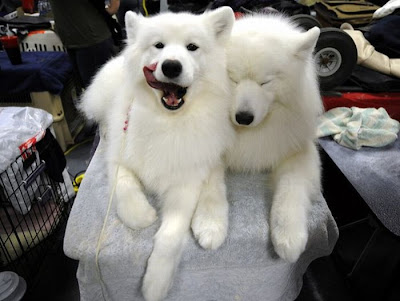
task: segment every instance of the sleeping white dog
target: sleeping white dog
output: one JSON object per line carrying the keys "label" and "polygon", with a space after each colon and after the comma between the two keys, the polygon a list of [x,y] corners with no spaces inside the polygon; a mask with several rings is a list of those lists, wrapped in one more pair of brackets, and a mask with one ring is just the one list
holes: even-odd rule
{"label": "sleeping white dog", "polygon": [[[296,261],[304,250],[308,239],[307,218],[313,194],[320,192],[320,163],[319,154],[315,145],[317,116],[322,112],[322,107],[313,57],[313,51],[320,33],[317,27],[304,32],[284,17],[276,15],[247,16],[237,21],[233,28],[231,40],[227,50],[228,64],[228,72],[233,84],[234,97],[231,106],[231,119],[236,129],[236,141],[226,154],[226,166],[233,170],[257,172],[263,170],[271,170],[273,182],[273,200],[269,221],[271,238],[275,249],[280,257],[290,262]],[[192,228],[203,247],[216,248],[223,242],[226,235],[228,223],[228,204],[221,171],[219,177],[211,178],[204,189],[192,222]]]}

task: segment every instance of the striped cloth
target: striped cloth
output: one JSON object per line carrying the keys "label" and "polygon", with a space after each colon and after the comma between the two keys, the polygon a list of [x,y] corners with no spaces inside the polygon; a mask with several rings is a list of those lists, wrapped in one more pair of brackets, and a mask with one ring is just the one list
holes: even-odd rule
{"label": "striped cloth", "polygon": [[346,107],[337,107],[326,112],[320,117],[317,132],[317,137],[332,136],[334,140],[341,145],[352,149],[359,150],[362,146],[377,147],[381,147],[389,144],[395,141],[400,128],[400,123],[396,120],[392,119],[384,108],[374,109],[376,108],[369,108],[363,109],[355,107],[348,108]]}

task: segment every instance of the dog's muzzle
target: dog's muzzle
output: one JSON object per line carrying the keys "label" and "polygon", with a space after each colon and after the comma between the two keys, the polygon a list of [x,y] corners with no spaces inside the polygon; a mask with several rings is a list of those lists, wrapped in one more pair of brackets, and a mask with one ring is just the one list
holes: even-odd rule
{"label": "dog's muzzle", "polygon": [[183,97],[185,96],[187,89],[186,87],[182,87],[173,83],[167,83],[158,81],[153,74],[157,67],[157,63],[146,66],[143,67],[143,72],[146,80],[149,86],[153,88],[158,90],[163,91],[163,96],[161,97],[161,101],[165,108],[169,110],[176,110],[183,106],[184,102],[185,102]]}

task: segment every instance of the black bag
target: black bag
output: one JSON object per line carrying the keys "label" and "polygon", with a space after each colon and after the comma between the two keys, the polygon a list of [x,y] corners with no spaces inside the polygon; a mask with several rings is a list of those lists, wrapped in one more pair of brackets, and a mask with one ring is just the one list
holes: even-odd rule
{"label": "black bag", "polygon": [[94,0],[89,0],[89,1],[99,12],[104,18],[105,21],[110,31],[115,45],[119,47],[123,46],[124,36],[123,31],[121,26],[116,19],[113,18],[106,10],[104,1]]}
{"label": "black bag", "polygon": [[360,65],[356,65],[349,79],[349,83],[361,87],[364,91],[373,92],[400,92],[400,79],[393,76],[387,75]]}
{"label": "black bag", "polygon": [[62,150],[60,146],[55,138],[51,133],[49,129],[47,129],[44,138],[37,142],[36,147],[39,153],[41,159],[46,162],[46,166],[45,170],[50,178],[57,182],[64,182],[64,179],[62,173],[66,166],[66,159]]}

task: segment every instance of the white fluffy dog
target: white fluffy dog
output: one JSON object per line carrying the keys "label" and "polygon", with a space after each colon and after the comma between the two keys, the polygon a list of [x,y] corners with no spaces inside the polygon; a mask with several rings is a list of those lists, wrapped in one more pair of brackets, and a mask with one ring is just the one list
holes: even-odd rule
{"label": "white fluffy dog", "polygon": [[[201,15],[167,13],[147,18],[128,12],[125,16],[128,40],[128,45],[120,56],[106,64],[95,78],[83,97],[81,108],[86,115],[100,123],[101,127],[106,130],[110,186],[114,183],[117,205],[117,214],[124,224],[133,229],[147,227],[157,219],[156,211],[147,201],[143,189],[156,193],[161,202],[161,225],[154,239],[153,251],[149,259],[141,290],[146,300],[151,301],[161,300],[166,296],[181,255],[185,239],[189,232],[191,222],[203,184],[209,178],[223,178],[221,159],[223,153],[233,140],[234,132],[229,116],[230,102],[229,78],[226,71],[225,46],[229,39],[234,19],[231,8],[221,8]],[[211,247],[218,243],[210,242],[208,225],[198,225],[197,229],[198,237],[206,247]],[[208,236],[203,240],[201,232]]]}
{"label": "white fluffy dog", "polygon": [[[237,139],[226,155],[227,166],[234,170],[243,171],[252,171],[271,170],[273,181],[273,201],[269,221],[271,238],[275,249],[280,257],[290,262],[296,261],[304,250],[308,239],[307,214],[314,194],[320,191],[320,164],[319,155],[315,144],[317,116],[322,112],[322,107],[313,58],[313,51],[320,33],[317,27],[304,32],[282,16],[274,15],[247,16],[237,21],[233,27],[231,40],[227,50],[228,72],[234,86],[234,95],[231,108],[231,117],[236,129]],[[205,189],[199,202],[193,222],[218,225],[222,237],[228,223],[226,198],[222,183],[217,184],[215,179]],[[194,232],[200,237],[208,237],[207,233]]]}

